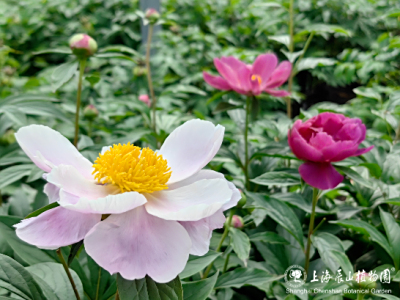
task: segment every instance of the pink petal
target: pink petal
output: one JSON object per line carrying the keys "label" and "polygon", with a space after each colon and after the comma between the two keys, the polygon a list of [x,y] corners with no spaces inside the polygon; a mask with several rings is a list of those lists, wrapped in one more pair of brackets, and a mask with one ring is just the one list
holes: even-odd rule
{"label": "pink petal", "polygon": [[229,65],[224,63],[220,60],[217,58],[214,59],[214,64],[218,71],[225,80],[227,81],[230,86],[237,85],[238,83],[238,81],[237,70],[232,69]]}
{"label": "pink petal", "polygon": [[344,178],[330,163],[322,163],[306,162],[299,167],[299,172],[304,181],[313,187],[324,190],[331,189],[335,188],[338,184],[342,182]]}
{"label": "pink petal", "polygon": [[166,159],[169,167],[171,167],[172,173],[168,183],[169,184],[180,181],[191,176],[208,164],[218,151],[222,143],[225,128],[219,125],[215,126],[210,122],[197,119],[186,122],[174,130],[167,138],[158,153],[162,155],[164,159]]}
{"label": "pink petal", "polygon": [[253,91],[254,89],[254,84],[258,85],[259,86],[259,90],[261,91],[266,87],[266,83],[268,82],[278,63],[278,59],[277,59],[276,55],[269,53],[265,54],[263,54],[258,56],[254,62],[252,68],[251,75],[258,76],[262,80],[259,84],[258,79],[254,80],[252,78],[253,86]]}
{"label": "pink petal", "polygon": [[273,72],[270,77],[268,81],[265,82],[265,87],[263,84],[262,89],[269,88],[267,89],[272,89],[280,86],[285,82],[287,81],[291,73],[292,69],[292,64],[288,61],[282,61],[278,66]]}
{"label": "pink petal", "polygon": [[241,94],[247,95],[248,94],[252,91],[252,84],[250,80],[251,76],[251,72],[249,68],[245,66],[238,70],[238,84],[234,86],[233,87],[235,91]]}
{"label": "pink petal", "polygon": [[319,150],[321,150],[334,144],[335,144],[335,142],[331,136],[324,132],[319,132],[311,137],[309,141],[309,144],[315,148]]}
{"label": "pink petal", "polygon": [[99,184],[94,180],[89,180],[82,176],[73,166],[67,165],[60,165],[53,168],[51,172],[48,174],[47,179],[48,182],[55,185],[60,188],[69,193],[81,197],[85,197],[89,199],[95,199],[105,197],[110,194],[114,194],[120,190],[112,185],[103,185]]}
{"label": "pink petal", "polygon": [[209,250],[210,241],[212,234],[212,230],[223,227],[226,219],[221,209],[214,214],[206,218],[197,221],[193,221],[179,222],[186,230],[191,238],[192,244],[190,254],[195,255],[201,256],[206,254]]}
{"label": "pink petal", "polygon": [[92,163],[81,155],[77,149],[71,144],[69,140],[56,131],[46,126],[38,125],[30,125],[19,129],[15,136],[20,146],[33,162],[40,168],[46,172],[50,172],[52,168],[61,164],[70,165],[76,168],[85,178],[89,179],[93,178],[92,174]]}
{"label": "pink petal", "polygon": [[44,212],[38,216],[23,220],[18,224],[14,225],[16,228],[16,233],[19,238],[24,241],[43,249],[55,249],[73,244],[83,239],[90,229],[101,220],[101,214],[84,214],[76,212],[61,207],[57,207]]}
{"label": "pink petal", "polygon": [[103,198],[91,199],[83,197],[79,197],[71,194],[61,189],[60,194],[60,200],[59,205],[68,209],[82,213],[114,214],[119,214],[133,209],[146,203],[147,201],[145,197],[141,194],[136,192],[126,192],[121,194],[113,195],[109,195]]}
{"label": "pink petal", "polygon": [[335,134],[334,138],[337,140],[349,140],[353,141],[358,144],[362,142],[365,138],[366,134],[366,129],[365,125],[361,123],[361,120],[357,119],[359,120],[352,120],[352,122],[344,122],[344,124],[342,128]]}
{"label": "pink petal", "polygon": [[313,147],[299,134],[298,130],[302,124],[301,120],[297,120],[292,128],[289,132],[288,137],[288,142],[291,149],[295,156],[300,159],[305,160],[316,161],[314,162],[324,161],[322,154],[322,152],[317,149]]}
{"label": "pink petal", "polygon": [[325,161],[335,162],[340,161],[354,155],[356,152],[358,148],[358,144],[352,141],[339,141],[332,145],[323,149],[322,150]]}
{"label": "pink petal", "polygon": [[[211,170],[207,170],[203,169],[198,172],[190,177],[186,179],[176,183],[169,185],[168,190],[172,190],[183,187],[204,179],[225,179],[224,174]],[[237,204],[241,198],[240,192],[232,182],[226,181],[228,185],[232,192],[232,196],[229,201],[224,204],[222,208],[223,211],[228,209],[237,205]]]}
{"label": "pink petal", "polygon": [[358,149],[354,155],[352,156],[359,156],[364,154],[368,152],[374,148],[374,146],[371,146],[367,148]]}
{"label": "pink petal", "polygon": [[247,65],[243,62],[232,56],[227,56],[229,57],[221,57],[220,60],[227,65],[231,67],[230,68],[234,70],[238,70],[244,67],[247,67]]}
{"label": "pink petal", "polygon": [[44,193],[48,196],[49,200],[49,204],[50,203],[58,202],[60,198],[59,194],[60,192],[60,188],[55,185],[54,185],[50,183],[46,183],[44,187]]}
{"label": "pink petal", "polygon": [[232,88],[224,78],[216,76],[214,76],[206,72],[203,72],[203,77],[206,82],[213,87],[220,90],[231,90]]}
{"label": "pink petal", "polygon": [[290,95],[291,94],[287,91],[281,90],[276,90],[267,88],[263,90],[265,91],[265,92],[275,97],[286,97]]}
{"label": "pink petal", "polygon": [[147,275],[157,282],[162,283],[168,282],[174,279],[184,268],[188,259],[191,246],[191,241],[189,236],[185,229],[177,221],[167,221],[153,216],[147,213],[143,206],[125,213],[117,215],[112,215],[105,220],[97,224],[87,235],[84,241],[86,251],[101,267],[113,274],[118,272],[123,277],[128,280],[133,280],[142,278]]}
{"label": "pink petal", "polygon": [[231,200],[233,193],[225,179],[204,179],[182,187],[171,190],[167,190],[146,194],[147,202],[145,206],[148,213],[167,220],[188,221],[196,221],[209,216],[221,209],[223,205]]}

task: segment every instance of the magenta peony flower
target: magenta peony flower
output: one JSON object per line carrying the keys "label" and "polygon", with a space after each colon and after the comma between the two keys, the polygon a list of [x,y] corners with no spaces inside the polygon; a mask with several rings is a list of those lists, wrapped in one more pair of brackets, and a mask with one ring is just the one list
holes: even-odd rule
{"label": "magenta peony flower", "polygon": [[240,94],[249,95],[258,95],[265,92],[273,96],[280,97],[288,96],[290,94],[286,91],[274,89],[280,86],[289,78],[292,68],[292,64],[288,61],[283,61],[278,66],[278,60],[276,55],[268,53],[267,54],[258,55],[253,65],[248,65],[232,56],[227,57],[215,58],[214,61],[215,66],[222,77],[214,76],[206,72],[203,72],[203,78],[207,83],[217,89],[224,90],[233,90]]}
{"label": "magenta peony flower", "polygon": [[[51,202],[57,202],[60,206],[49,210],[36,217],[29,218],[16,225],[16,234],[20,239],[44,249],[54,249],[75,243],[83,239],[86,251],[100,266],[112,273],[120,273],[122,277],[131,280],[142,278],[147,274],[154,280],[161,283],[171,281],[183,270],[190,254],[203,255],[208,252],[212,231],[223,226],[225,219],[223,211],[236,205],[241,195],[234,185],[226,180],[222,174],[211,170],[202,170],[219,150],[223,139],[224,127],[200,120],[191,120],[174,130],[165,141],[160,150],[154,151],[148,148],[141,148],[128,144],[104,147],[94,164],[82,156],[70,142],[59,133],[46,126],[34,125],[21,128],[15,135],[21,147],[37,166],[47,173],[45,191]],[[109,215],[105,220],[101,221],[103,215]]]}
{"label": "magenta peony flower", "polygon": [[333,167],[331,163],[341,161],[351,156],[358,156],[370,151],[373,147],[358,149],[360,143],[365,140],[366,132],[366,128],[359,118],[348,118],[340,114],[325,112],[314,117],[303,123],[301,120],[297,120],[289,131],[288,136],[288,142],[291,149],[295,156],[305,161],[299,168],[300,175],[308,184],[316,188],[323,189],[330,189],[334,188],[343,180],[343,176]]}
{"label": "magenta peony flower", "polygon": [[139,96],[138,99],[144,103],[149,107],[151,106],[151,101],[148,95],[147,94],[143,94]]}

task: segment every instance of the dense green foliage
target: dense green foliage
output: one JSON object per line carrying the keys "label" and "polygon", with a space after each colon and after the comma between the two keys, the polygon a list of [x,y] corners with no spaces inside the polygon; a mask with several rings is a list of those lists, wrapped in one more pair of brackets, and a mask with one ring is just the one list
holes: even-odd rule
{"label": "dense green foliage", "polygon": [[[203,257],[192,257],[181,276],[184,299],[242,300],[249,299],[356,299],[357,295],[324,293],[288,294],[283,276],[290,265],[304,266],[304,252],[311,209],[312,189],[302,181],[297,170],[300,163],[291,153],[287,143],[287,131],[294,121],[286,116],[285,100],[262,94],[253,101],[252,119],[249,134],[251,159],[249,176],[252,180],[249,188],[245,189],[243,137],[245,97],[232,92],[219,92],[203,81],[202,70],[214,73],[213,58],[232,55],[250,63],[260,53],[275,52],[281,60],[289,59],[294,65],[293,97],[295,118],[306,119],[326,110],[362,119],[368,129],[364,146],[375,145],[374,149],[361,157],[353,157],[337,164],[346,179],[335,189],[324,192],[318,202],[316,224],[320,225],[312,238],[312,257],[308,281],[302,288],[333,289],[341,285],[333,280],[326,284],[310,282],[313,269],[319,276],[327,269],[333,275],[339,268],[352,272],[390,269],[391,284],[378,284],[378,288],[391,289],[391,295],[367,295],[364,299],[399,299],[400,265],[400,148],[398,142],[400,135],[400,3],[396,0],[340,0],[294,1],[294,46],[289,37],[289,1],[239,0],[163,0],[160,30],[152,46],[155,51],[151,58],[152,75],[157,99],[157,132],[152,132],[150,109],[137,98],[141,94],[148,94],[144,51],[139,30],[144,16],[135,0],[75,0],[31,1],[0,0],[0,254],[0,294],[0,299],[75,299],[54,251],[41,250],[18,240],[11,226],[34,211],[48,204],[43,188],[42,171],[34,165],[17,144],[13,134],[20,127],[34,123],[47,125],[73,140],[77,80],[75,59],[67,46],[69,37],[81,32],[91,35],[99,45],[99,52],[90,59],[86,68],[81,109],[92,103],[100,113],[94,120],[81,113],[79,151],[93,162],[104,145],[129,142],[156,148],[181,122],[194,118],[207,119],[226,128],[223,147],[207,167],[222,173],[247,195],[246,206],[234,209],[245,221],[244,230],[231,229],[220,254],[215,251],[223,230],[214,231],[209,254]],[[81,248],[70,266],[83,298],[95,300],[99,267]],[[102,269],[99,299],[114,299],[118,279]],[[214,266],[208,279],[200,282],[200,274],[214,260]],[[18,277],[17,283],[7,281],[10,275]],[[68,258],[70,246],[61,249]],[[123,293],[135,289],[128,285]]]}

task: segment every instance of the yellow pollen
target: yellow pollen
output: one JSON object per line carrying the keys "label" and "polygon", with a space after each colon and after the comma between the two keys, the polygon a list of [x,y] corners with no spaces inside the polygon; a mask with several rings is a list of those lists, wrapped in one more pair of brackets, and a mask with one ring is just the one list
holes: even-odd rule
{"label": "yellow pollen", "polygon": [[251,78],[252,81],[256,81],[257,80],[259,85],[261,85],[262,81],[261,76],[257,75],[252,75]]}
{"label": "yellow pollen", "polygon": [[113,184],[119,187],[122,192],[134,191],[141,193],[151,193],[157,191],[163,190],[168,188],[167,184],[172,172],[168,166],[167,162],[161,155],[148,148],[140,148],[129,143],[115,145],[98,157],[93,165],[95,178],[99,183],[106,184]]}

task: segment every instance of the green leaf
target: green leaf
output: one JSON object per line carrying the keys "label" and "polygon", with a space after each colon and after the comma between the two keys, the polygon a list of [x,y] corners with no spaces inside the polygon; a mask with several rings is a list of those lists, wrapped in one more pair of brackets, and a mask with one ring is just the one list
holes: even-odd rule
{"label": "green leaf", "polygon": [[349,37],[352,35],[351,31],[347,30],[341,26],[328,24],[318,24],[314,23],[306,28],[307,29],[297,34],[300,35],[306,34],[312,32],[319,34],[318,33],[322,34],[323,33],[332,33],[330,34],[336,33],[340,35]]}
{"label": "green leaf", "polygon": [[136,63],[136,60],[129,56],[125,55],[124,55],[120,53],[108,52],[110,53],[100,53],[95,55],[96,58],[106,58],[121,59],[131,61]]}
{"label": "green leaf", "polygon": [[392,257],[394,262],[395,269],[399,269],[400,259],[400,227],[399,225],[394,218],[392,214],[385,212],[380,208],[380,216],[385,229],[386,234],[391,248]]}
{"label": "green leaf", "polygon": [[40,300],[46,299],[43,294],[39,286],[35,281],[28,271],[25,270],[24,267],[9,257],[2,254],[0,254],[0,287],[10,291],[25,299]]}
{"label": "green leaf", "polygon": [[125,279],[118,274],[117,277],[117,285],[119,293],[120,300],[183,300],[183,292],[181,283],[179,277],[176,278],[170,282],[161,284],[154,281],[148,276],[142,279],[130,281]]}
{"label": "green leaf", "polygon": [[265,186],[288,186],[297,185],[301,184],[301,181],[300,176],[297,176],[290,173],[279,171],[276,171],[272,172],[268,172],[261,175],[255,178],[250,180],[251,181],[257,184]]}
{"label": "green leaf", "polygon": [[373,241],[377,243],[393,258],[390,245],[389,244],[387,240],[382,233],[379,232],[375,227],[364,221],[360,220],[341,220],[337,221],[330,221],[330,223],[336,224],[346,228],[352,229],[362,234],[369,235],[372,240]]}
{"label": "green leaf", "polygon": [[230,228],[230,233],[229,231],[230,239],[230,244],[235,252],[242,261],[246,261],[249,257],[251,247],[249,238],[246,233],[245,233],[238,229],[231,227]]}
{"label": "green leaf", "polygon": [[70,253],[68,257],[68,265],[70,265],[77,254],[81,248],[83,244],[83,240],[80,241],[72,245],[71,248]]}
{"label": "green leaf", "polygon": [[288,231],[299,243],[304,250],[304,247],[302,227],[296,215],[291,208],[284,203],[278,200],[260,194],[252,193],[247,193],[247,196],[253,199],[258,207],[266,209],[270,217]]}
{"label": "green leaf", "polygon": [[138,52],[133,49],[123,45],[112,45],[101,49],[99,49],[99,53],[108,52],[119,52],[126,53],[130,54],[134,56],[141,57],[141,56]]}
{"label": "green leaf", "polygon": [[315,58],[309,57],[305,58],[302,59],[302,60],[298,62],[298,64],[296,72],[301,72],[299,71],[310,69],[314,69],[318,66],[320,67],[327,66],[331,66],[335,64],[336,64],[336,60],[329,58],[319,58],[313,57]]}
{"label": "green leaf", "polygon": [[25,176],[31,175],[30,174],[35,165],[31,164],[23,164],[21,165],[15,165],[7,168],[0,171],[0,189],[1,189],[19,180]]}
{"label": "green leaf", "polygon": [[215,101],[216,100],[220,98],[224,95],[228,93],[230,91],[220,91],[222,92],[215,93],[212,97],[207,100],[206,105],[208,105]]}
{"label": "green leaf", "polygon": [[239,108],[241,106],[234,105],[230,103],[226,102],[220,102],[213,111],[213,114],[215,114],[226,111]]}
{"label": "green leaf", "polygon": [[59,206],[60,205],[56,202],[53,202],[35,211],[34,211],[25,217],[25,219],[32,218],[30,217],[35,217],[46,211]]}
{"label": "green leaf", "polygon": [[21,217],[6,215],[0,215],[0,222],[4,224],[10,228],[11,229],[14,227],[12,226],[20,222],[22,219]]}
{"label": "green leaf", "polygon": [[394,205],[400,206],[400,198],[392,198],[385,201],[385,203],[386,203]]}
{"label": "green leaf", "polygon": [[218,272],[209,278],[203,280],[185,283],[185,282],[182,283],[183,291],[183,295],[184,300],[206,300],[213,290],[214,287],[218,278],[219,272]]}
{"label": "green leaf", "polygon": [[373,189],[373,187],[370,181],[361,176],[361,175],[349,167],[339,166],[335,166],[335,167],[337,170],[342,172],[347,176],[352,179],[359,184],[371,189]]}
{"label": "green leaf", "polygon": [[372,294],[375,296],[383,298],[389,300],[400,300],[400,298],[392,295],[386,294]]}
{"label": "green leaf", "polygon": [[28,244],[19,239],[16,235],[14,231],[5,225],[0,222],[0,232],[5,238],[8,244],[19,258],[27,264],[32,265],[39,263],[48,262],[54,262],[54,259],[45,252],[34,246]]}
{"label": "green leaf", "polygon": [[182,279],[189,277],[199,272],[205,268],[211,263],[218,257],[223,254],[210,250],[208,253],[203,256],[190,256],[189,260],[186,265],[185,269],[178,275]]}
{"label": "green leaf", "polygon": [[52,53],[67,54],[72,54],[72,52],[70,48],[66,47],[60,47],[58,48],[50,49],[40,50],[42,51],[33,52],[32,55],[36,55]]}
{"label": "green leaf", "polygon": [[268,282],[277,281],[280,277],[272,275],[267,272],[263,270],[251,268],[237,268],[234,270],[226,273],[220,276],[217,281],[215,288],[217,289],[233,287],[236,288],[240,288],[245,285],[259,286]]}
{"label": "green leaf", "polygon": [[289,243],[286,239],[274,232],[259,232],[261,233],[257,233],[253,234],[249,237],[252,242],[263,242],[273,244],[289,244]]}
{"label": "green leaf", "polygon": [[288,48],[289,48],[290,40],[290,36],[288,35],[276,35],[274,36],[268,36],[268,39],[271,40],[275,41],[284,45]]}
{"label": "green leaf", "polygon": [[77,70],[78,68],[78,62],[74,60],[60,65],[54,70],[51,76],[52,85],[53,89],[53,92],[55,92],[65,83],[71,79]]}
{"label": "green leaf", "polygon": [[[76,298],[70,282],[68,278],[62,265],[54,262],[48,263],[42,263],[27,267],[25,269],[35,276],[36,276],[43,280],[47,285],[52,290],[59,300],[67,300]],[[75,283],[77,290],[83,300],[84,297],[83,287],[80,279],[74,271],[70,269],[70,272]],[[38,282],[40,286],[42,282]]]}

